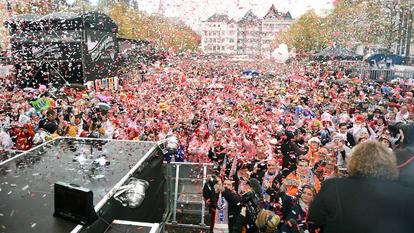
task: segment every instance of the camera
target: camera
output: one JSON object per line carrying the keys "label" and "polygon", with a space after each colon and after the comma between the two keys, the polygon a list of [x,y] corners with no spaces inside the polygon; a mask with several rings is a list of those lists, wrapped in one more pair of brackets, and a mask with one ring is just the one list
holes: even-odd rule
{"label": "camera", "polygon": [[246,208],[248,213],[249,219],[251,222],[255,222],[256,219],[260,211],[262,210],[261,205],[261,201],[262,197],[261,192],[261,187],[259,182],[255,179],[251,179],[247,181],[247,183],[251,188],[251,189],[243,194],[242,195],[242,200],[243,204]]}
{"label": "camera", "polygon": [[246,208],[249,215],[250,219],[253,223],[255,221],[258,215],[261,210],[260,206],[260,202],[261,202],[259,198],[254,192],[255,191],[251,191],[247,192],[242,195],[243,204]]}

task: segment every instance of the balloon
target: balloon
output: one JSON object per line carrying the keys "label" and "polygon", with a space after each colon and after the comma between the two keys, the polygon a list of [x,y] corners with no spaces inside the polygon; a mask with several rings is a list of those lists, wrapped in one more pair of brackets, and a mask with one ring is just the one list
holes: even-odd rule
{"label": "balloon", "polygon": [[276,60],[277,62],[281,63],[285,63],[289,58],[290,57],[287,45],[285,44],[280,44],[279,47],[274,50],[272,54],[272,58]]}

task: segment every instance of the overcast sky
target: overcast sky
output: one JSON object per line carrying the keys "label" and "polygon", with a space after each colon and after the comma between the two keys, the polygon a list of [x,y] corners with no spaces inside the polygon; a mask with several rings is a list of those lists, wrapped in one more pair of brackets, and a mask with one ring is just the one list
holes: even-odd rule
{"label": "overcast sky", "polygon": [[[255,14],[260,17],[264,16],[272,4],[274,4],[278,10],[283,12],[290,11],[293,17],[296,18],[307,11],[307,10],[314,9],[317,13],[322,14],[328,10],[333,8],[332,4],[333,0],[162,0],[166,7],[165,15],[171,17],[176,17],[190,25],[205,19],[215,13],[226,13],[231,17],[237,19],[241,18],[249,9],[252,9]],[[155,12],[158,10],[160,0],[136,0],[139,4],[139,8],[150,13]]]}

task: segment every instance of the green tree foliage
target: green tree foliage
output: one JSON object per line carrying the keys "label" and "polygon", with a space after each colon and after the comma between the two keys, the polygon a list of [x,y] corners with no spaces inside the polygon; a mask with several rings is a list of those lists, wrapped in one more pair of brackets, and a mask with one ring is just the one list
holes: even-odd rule
{"label": "green tree foliage", "polygon": [[124,38],[146,40],[150,41],[164,48],[171,49],[174,51],[196,51],[200,43],[200,37],[188,27],[183,25],[176,25],[171,23],[166,19],[159,15],[148,15],[142,12],[139,12],[123,3],[116,3],[111,6],[108,15],[116,21],[119,27],[119,35]]}
{"label": "green tree foliage", "polygon": [[[410,0],[336,0],[334,9],[326,16],[322,18],[311,11],[301,16],[296,22],[292,24],[289,30],[277,36],[275,43],[287,43],[289,47],[294,47],[298,50],[307,52],[316,50],[334,44],[346,47],[353,48],[358,45],[362,44],[366,46],[374,45],[390,49],[397,43],[405,43],[402,39],[406,37],[405,32],[406,25],[404,20],[411,16],[409,9],[413,11],[414,7],[409,7]],[[412,23],[412,19],[407,21]],[[409,29],[409,33],[413,33]]]}
{"label": "green tree foliage", "polygon": [[15,4],[12,4],[13,12],[13,13],[18,14],[41,14],[39,15],[55,12],[61,11],[68,8],[68,6],[65,0],[21,0],[23,1],[18,1],[17,0]]}
{"label": "green tree foliage", "polygon": [[292,24],[288,30],[281,33],[277,36],[275,42],[276,44],[285,43],[287,44],[289,48],[295,48],[297,52],[302,53],[313,52],[325,47],[326,47],[330,39],[325,30],[325,24],[324,19],[320,17],[313,11],[309,11],[304,14]]}

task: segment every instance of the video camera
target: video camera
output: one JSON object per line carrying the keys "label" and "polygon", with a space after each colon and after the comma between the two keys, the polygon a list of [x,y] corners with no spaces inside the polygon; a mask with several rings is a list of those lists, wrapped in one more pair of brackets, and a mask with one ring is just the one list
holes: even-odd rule
{"label": "video camera", "polygon": [[261,187],[259,182],[255,179],[251,179],[247,181],[247,183],[251,188],[251,189],[243,194],[242,193],[242,198],[243,206],[245,206],[247,210],[249,218],[250,221],[255,222],[256,219],[260,211],[262,210],[261,205],[262,194],[261,193]]}

